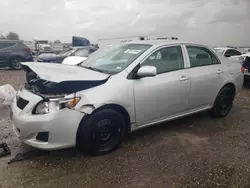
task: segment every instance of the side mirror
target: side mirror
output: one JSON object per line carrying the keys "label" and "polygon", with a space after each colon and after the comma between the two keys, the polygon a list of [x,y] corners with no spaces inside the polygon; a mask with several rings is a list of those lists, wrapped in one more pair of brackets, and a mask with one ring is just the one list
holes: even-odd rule
{"label": "side mirror", "polygon": [[226,57],[231,57],[231,55],[227,54],[223,55]]}
{"label": "side mirror", "polygon": [[144,66],[142,67],[137,71],[137,75],[140,77],[151,77],[156,76],[157,72],[157,71],[156,67],[152,66]]}

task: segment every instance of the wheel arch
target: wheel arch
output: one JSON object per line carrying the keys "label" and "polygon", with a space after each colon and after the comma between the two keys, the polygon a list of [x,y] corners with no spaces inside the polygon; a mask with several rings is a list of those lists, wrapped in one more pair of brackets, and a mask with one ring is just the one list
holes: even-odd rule
{"label": "wheel arch", "polygon": [[226,87],[231,88],[233,91],[233,100],[235,98],[236,92],[236,88],[234,83],[230,82],[229,82],[225,84],[224,85],[221,89],[225,88]]}
{"label": "wheel arch", "polygon": [[12,59],[17,58],[21,58],[19,59],[24,60],[24,58],[22,56],[18,55],[14,55],[10,56],[8,61],[8,65],[11,66],[11,63]]}
{"label": "wheel arch", "polygon": [[21,56],[19,55],[12,55],[9,59],[10,61],[15,58],[19,58],[23,60],[25,59]]}

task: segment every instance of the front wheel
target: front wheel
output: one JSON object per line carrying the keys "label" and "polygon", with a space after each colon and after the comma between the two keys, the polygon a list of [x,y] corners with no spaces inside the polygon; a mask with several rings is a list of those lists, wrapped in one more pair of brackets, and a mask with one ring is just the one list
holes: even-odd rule
{"label": "front wheel", "polygon": [[15,57],[11,59],[10,62],[10,67],[15,70],[19,70],[23,67],[21,67],[22,58],[18,57]]}
{"label": "front wheel", "polygon": [[222,88],[218,95],[216,99],[213,107],[211,111],[210,112],[211,116],[217,118],[222,118],[226,116],[227,116],[230,111],[232,107],[234,96],[234,91],[229,87],[225,87],[223,88]]}
{"label": "front wheel", "polygon": [[125,120],[122,114],[114,110],[110,109],[105,109],[98,111],[93,114],[85,121],[80,124],[77,135],[77,148],[86,153],[94,155],[102,155],[110,152],[114,150],[118,147],[122,140],[125,134],[126,126]]}

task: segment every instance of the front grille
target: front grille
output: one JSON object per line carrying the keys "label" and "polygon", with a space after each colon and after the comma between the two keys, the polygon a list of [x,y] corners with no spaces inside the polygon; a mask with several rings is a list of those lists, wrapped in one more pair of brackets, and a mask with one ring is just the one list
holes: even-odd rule
{"label": "front grille", "polygon": [[26,100],[20,97],[17,101],[17,107],[22,110],[26,107],[29,102],[29,101]]}

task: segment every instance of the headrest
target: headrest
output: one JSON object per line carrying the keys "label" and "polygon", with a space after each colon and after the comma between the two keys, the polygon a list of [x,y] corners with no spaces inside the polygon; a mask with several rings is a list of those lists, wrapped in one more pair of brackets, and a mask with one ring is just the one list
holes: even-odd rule
{"label": "headrest", "polygon": [[196,55],[196,59],[209,59],[209,58],[208,54],[202,53],[200,53]]}

